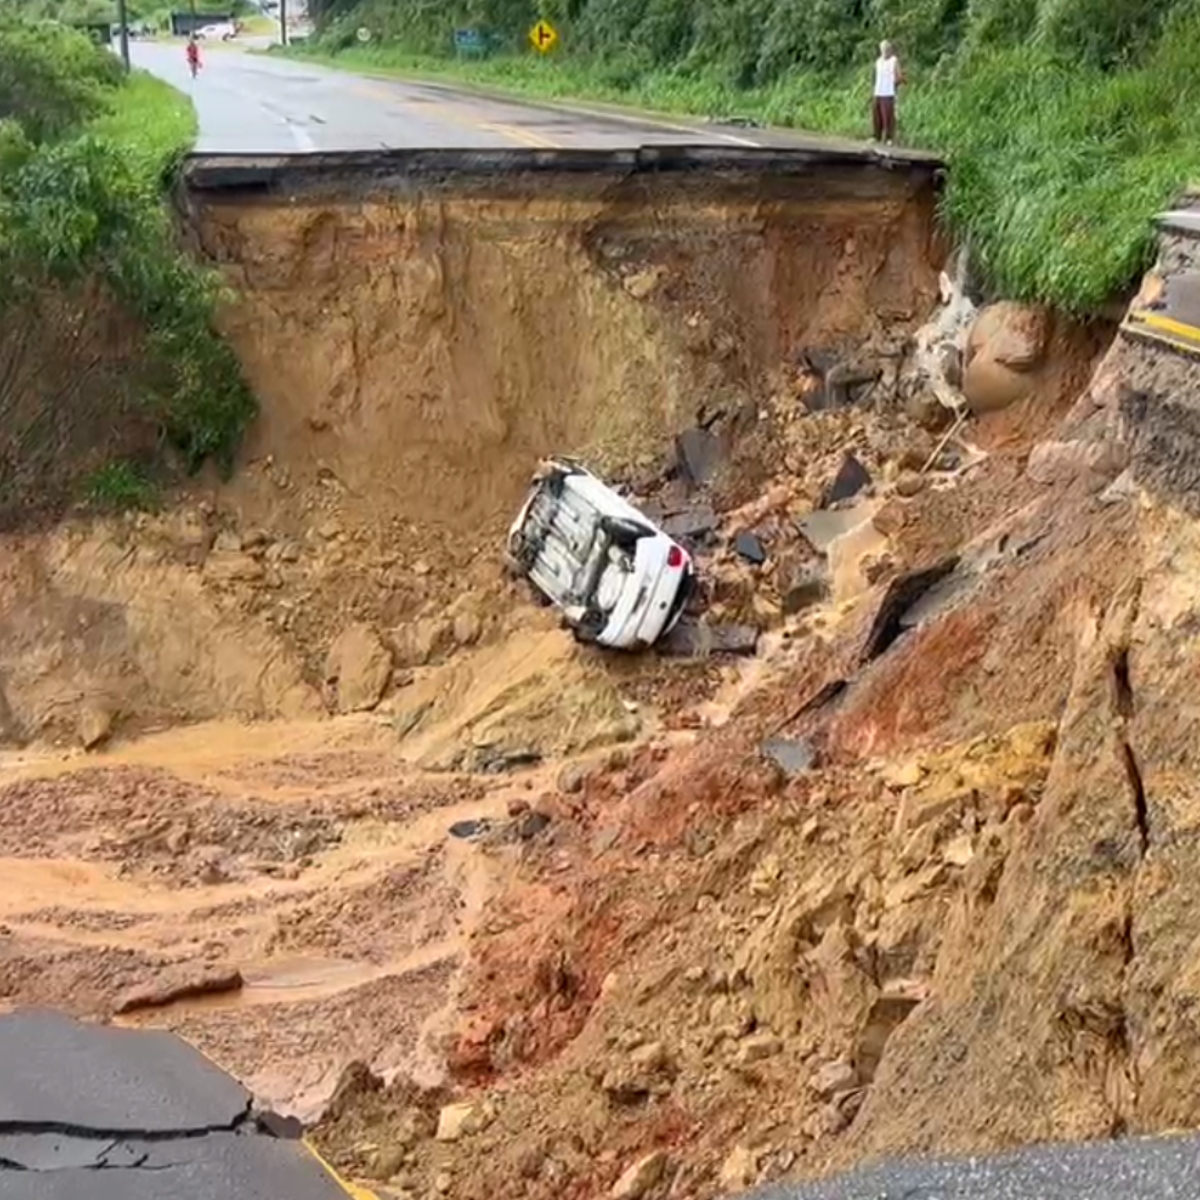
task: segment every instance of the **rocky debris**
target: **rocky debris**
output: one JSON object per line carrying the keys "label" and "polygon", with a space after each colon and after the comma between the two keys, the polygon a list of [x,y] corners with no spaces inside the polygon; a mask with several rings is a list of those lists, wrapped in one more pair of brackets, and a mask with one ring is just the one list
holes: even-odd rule
{"label": "rocky debris", "polygon": [[675,447],[677,465],[681,475],[691,488],[702,488],[713,482],[724,459],[724,451],[718,436],[705,428],[694,428],[685,431],[676,438]]}
{"label": "rocky debris", "polygon": [[668,273],[666,267],[659,265],[654,265],[625,275],[622,279],[622,285],[625,291],[636,300],[643,300],[648,298],[659,286]]}
{"label": "rocky debris", "polygon": [[118,1015],[144,1009],[162,1007],[180,1000],[238,991],[244,986],[244,980],[239,970],[231,968],[193,967],[182,968],[176,972],[169,972],[162,978],[151,983],[132,988],[121,995],[115,1003],[114,1010]]}
{"label": "rocky debris", "polygon": [[677,540],[689,543],[701,543],[718,527],[719,519],[713,508],[708,505],[696,505],[665,516],[661,522],[662,529],[669,536]]}
{"label": "rocky debris", "polygon": [[1065,485],[1077,480],[1085,480],[1091,491],[1101,491],[1116,479],[1128,466],[1129,456],[1125,447],[1108,440],[1094,441],[1074,440],[1070,441],[1048,441],[1037,444],[1030,453],[1026,468],[1028,476],[1035,482],[1044,485]]}
{"label": "rocky debris", "polygon": [[669,1093],[676,1074],[676,1068],[671,1056],[662,1042],[648,1042],[633,1048],[624,1059],[607,1070],[601,1080],[601,1089],[612,1102],[619,1104],[631,1104],[640,1102],[650,1095]]}
{"label": "rocky debris", "polygon": [[253,583],[262,581],[266,574],[264,564],[252,555],[239,551],[215,552],[209,555],[205,561],[203,570],[206,579],[218,585],[226,586],[237,583]]}
{"label": "rocky debris", "polygon": [[777,764],[788,775],[800,774],[811,769],[816,761],[816,753],[811,743],[804,739],[777,737],[768,738],[762,745],[762,753]]}
{"label": "rocky debris", "polygon": [[751,1187],[758,1179],[762,1155],[760,1151],[739,1144],[726,1156],[719,1173],[719,1183],[724,1191],[737,1193]]}
{"label": "rocky debris", "polygon": [[483,1131],[494,1120],[495,1110],[488,1103],[460,1102],[442,1107],[438,1117],[435,1139],[440,1142],[455,1142],[463,1138]]}
{"label": "rocky debris", "polygon": [[957,555],[952,555],[926,568],[903,573],[891,581],[884,592],[863,645],[859,660],[865,663],[885,652],[904,631],[903,616],[922,596],[956,569],[959,560]]}
{"label": "rocky debris", "polygon": [[566,795],[573,795],[582,791],[587,781],[590,772],[584,764],[578,763],[568,763],[563,766],[557,776],[556,785],[561,792]]}
{"label": "rocky debris", "polygon": [[639,1159],[623,1172],[611,1189],[610,1194],[613,1200],[640,1200],[653,1190],[665,1177],[669,1164],[669,1159],[664,1151],[656,1150]]}
{"label": "rocky debris", "polygon": [[778,1037],[769,1032],[759,1032],[746,1037],[739,1046],[737,1055],[739,1063],[743,1065],[751,1065],[774,1057],[779,1054],[782,1049],[782,1042]]}
{"label": "rocky debris", "polygon": [[856,456],[851,452],[845,452],[835,476],[822,493],[818,505],[818,509],[826,509],[856,496],[871,485],[872,481],[871,475]]}
{"label": "rocky debris", "polygon": [[858,1073],[850,1063],[844,1060],[834,1060],[821,1066],[810,1080],[810,1086],[815,1094],[822,1099],[830,1100],[855,1090],[860,1086]]}
{"label": "rocky debris", "polygon": [[734,550],[742,558],[753,565],[763,565],[767,559],[767,553],[760,536],[747,530],[737,534],[734,543]]}
{"label": "rocky debris", "polygon": [[392,651],[383,642],[374,628],[366,623],[355,623],[342,632],[330,648],[325,665],[325,682],[335,698],[335,708],[342,713],[368,711],[376,707],[382,698],[392,677],[393,665]]}
{"label": "rocky debris", "polygon": [[1043,309],[1002,302],[981,310],[968,335],[961,391],[975,414],[997,411],[1032,396],[1036,385],[1035,370],[1043,363],[1049,332],[1050,315]]}
{"label": "rocky debris", "polygon": [[97,700],[92,700],[84,703],[80,710],[77,723],[78,740],[83,749],[88,751],[99,748],[110,737],[115,721],[115,713],[109,705]]}
{"label": "rocky debris", "polygon": [[662,654],[672,657],[699,658],[723,654],[745,656],[756,654],[761,634],[757,628],[745,625],[713,625],[681,620],[657,646]]}

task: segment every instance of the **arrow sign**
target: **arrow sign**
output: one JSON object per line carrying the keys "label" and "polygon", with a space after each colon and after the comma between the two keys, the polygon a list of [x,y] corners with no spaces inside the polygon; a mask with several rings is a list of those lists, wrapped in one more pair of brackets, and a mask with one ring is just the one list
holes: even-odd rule
{"label": "arrow sign", "polygon": [[539,53],[546,54],[551,50],[558,40],[558,35],[555,29],[545,20],[539,20],[535,26],[530,30],[529,38],[533,46]]}

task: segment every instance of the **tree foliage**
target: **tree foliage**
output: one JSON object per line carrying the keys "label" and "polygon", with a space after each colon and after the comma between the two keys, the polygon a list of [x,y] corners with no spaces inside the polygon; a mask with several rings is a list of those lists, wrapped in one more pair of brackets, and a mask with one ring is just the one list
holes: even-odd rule
{"label": "tree foliage", "polygon": [[[232,354],[212,329],[212,319],[219,286],[215,277],[194,265],[180,250],[162,191],[174,165],[194,134],[194,115],[184,99],[165,85],[145,77],[126,78],[114,56],[65,26],[0,23],[0,278],[0,323],[20,328],[22,314],[44,308],[64,315],[62,331],[87,326],[82,310],[73,320],[69,304],[43,304],[46,296],[103,298],[140,330],[141,351],[121,392],[137,392],[137,421],[153,423],[193,468],[210,455],[226,463],[255,408]],[[0,373],[0,425],[16,409],[36,412],[28,430],[70,426],[80,392],[73,384],[43,398],[40,410],[26,396],[6,393],[5,386],[30,389],[28,373]],[[113,408],[112,422],[128,415]]]}

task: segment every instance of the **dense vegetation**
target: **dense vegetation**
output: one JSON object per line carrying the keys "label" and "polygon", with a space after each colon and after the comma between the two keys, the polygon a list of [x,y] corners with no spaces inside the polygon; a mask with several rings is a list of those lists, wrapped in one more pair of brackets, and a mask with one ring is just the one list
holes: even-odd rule
{"label": "dense vegetation", "polygon": [[[19,487],[28,492],[51,475],[61,480],[65,448],[109,436],[111,430],[132,424],[149,433],[158,465],[171,450],[192,470],[210,455],[227,464],[254,407],[235,360],[211,327],[218,282],[181,253],[164,196],[179,158],[195,136],[195,119],[189,102],[172,88],[143,74],[125,75],[116,57],[61,24],[0,22],[0,279],[0,342],[0,509]],[[131,467],[102,463],[97,495],[133,494]]]}
{"label": "dense vegetation", "polygon": [[[751,117],[813,130],[863,136],[867,130],[870,62],[883,35],[896,42],[911,82],[901,102],[901,139],[943,152],[952,167],[944,214],[999,292],[1087,312],[1123,288],[1144,265],[1152,244],[1150,217],[1200,170],[1200,0],[540,0],[312,0],[320,36],[308,53],[333,54],[384,69],[447,72],[540,94],[622,100],[675,111]],[[488,31],[494,51],[486,61],[460,62],[453,59],[452,31],[467,25]],[[524,39],[539,14],[556,22],[562,41],[548,61],[537,61]],[[363,25],[374,35],[365,48],[353,36]]]}

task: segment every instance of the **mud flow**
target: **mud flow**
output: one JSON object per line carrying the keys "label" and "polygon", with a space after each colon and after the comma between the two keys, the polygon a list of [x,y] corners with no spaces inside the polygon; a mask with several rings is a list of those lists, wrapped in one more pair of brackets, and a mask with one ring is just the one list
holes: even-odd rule
{"label": "mud flow", "polygon": [[[1194,362],[1044,311],[984,301],[936,236],[937,164],[840,152],[666,150],[639,153],[397,154],[190,160],[177,198],[184,235],[231,285],[220,321],[262,404],[233,478],[199,477],[152,512],[116,518],[79,513],[0,537],[0,1002],[180,1031],[278,1110],[301,1115],[336,1166],[388,1196],[709,1197],[902,1149],[954,1150],[1181,1125],[1194,1115],[1168,1059],[1192,1044],[1186,976],[1169,965],[1184,943],[1188,737],[1151,681],[1185,673],[1192,602],[1188,468],[1171,439],[1188,436]],[[675,635],[651,654],[614,656],[581,646],[501,568],[502,539],[539,457],[574,453],[627,492],[697,555],[702,583]],[[1160,271],[1191,271],[1195,239],[1169,236]]]}

